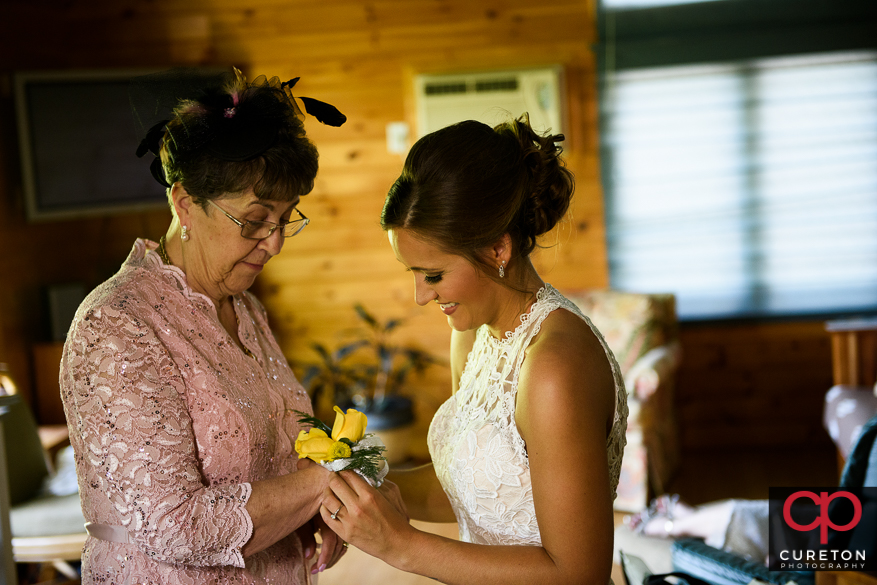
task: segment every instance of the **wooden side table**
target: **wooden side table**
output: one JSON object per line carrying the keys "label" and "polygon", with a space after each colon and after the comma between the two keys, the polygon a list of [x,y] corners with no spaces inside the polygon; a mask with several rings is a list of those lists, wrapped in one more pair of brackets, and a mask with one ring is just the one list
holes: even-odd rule
{"label": "wooden side table", "polygon": [[[864,392],[871,391],[877,392],[874,385],[877,380],[877,317],[828,321],[825,326],[831,337],[833,380],[836,389],[840,387],[860,389]],[[838,476],[842,474],[845,462],[844,454],[838,449]]]}
{"label": "wooden side table", "polygon": [[877,573],[869,572],[839,571],[817,571],[815,574],[815,585],[877,585]]}
{"label": "wooden side table", "polygon": [[866,386],[873,387],[877,381],[877,318],[853,319],[828,321],[825,328],[831,335],[833,373],[833,380],[835,385]]}
{"label": "wooden side table", "polygon": [[33,354],[35,381],[34,394],[36,398],[34,407],[36,418],[41,425],[60,425],[67,424],[60,395],[59,376],[60,364],[63,352],[64,343],[42,343],[33,346]]}

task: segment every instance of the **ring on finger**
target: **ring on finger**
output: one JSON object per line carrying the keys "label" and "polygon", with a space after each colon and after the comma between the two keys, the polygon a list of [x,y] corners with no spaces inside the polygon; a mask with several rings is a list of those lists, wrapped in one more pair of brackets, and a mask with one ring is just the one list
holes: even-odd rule
{"label": "ring on finger", "polygon": [[349,543],[345,542],[343,542],[342,545],[344,548],[348,548],[349,547]]}
{"label": "ring on finger", "polygon": [[340,511],[344,506],[343,503],[335,512],[330,515],[330,518],[334,520],[338,520],[337,516]]}

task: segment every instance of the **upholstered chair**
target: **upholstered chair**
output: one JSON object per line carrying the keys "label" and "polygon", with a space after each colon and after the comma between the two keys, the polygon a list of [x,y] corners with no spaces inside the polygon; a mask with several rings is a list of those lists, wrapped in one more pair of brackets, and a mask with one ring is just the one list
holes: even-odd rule
{"label": "upholstered chair", "polygon": [[59,572],[70,578],[77,578],[77,571],[69,561],[78,561],[87,536],[78,493],[54,495],[49,488],[47,481],[50,477],[51,466],[41,442],[37,426],[29,406],[18,395],[0,396],[0,425],[4,447],[0,463],[5,463],[0,470],[0,525],[2,529],[3,567],[8,577],[14,568],[13,563],[52,563]]}
{"label": "upholstered chair", "polygon": [[563,290],[564,294],[581,309],[601,332],[619,363],[627,391],[629,411],[627,441],[615,509],[626,511],[638,511],[644,509],[652,496],[662,494],[678,468],[679,446],[675,412],[673,407],[675,376],[681,358],[674,294],[645,294],[606,290]]}

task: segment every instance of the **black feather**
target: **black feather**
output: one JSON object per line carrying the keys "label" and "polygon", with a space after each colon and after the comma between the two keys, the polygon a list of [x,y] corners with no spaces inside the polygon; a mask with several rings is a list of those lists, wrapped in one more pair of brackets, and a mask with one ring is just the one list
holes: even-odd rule
{"label": "black feather", "polygon": [[153,155],[158,156],[160,149],[160,141],[164,134],[165,127],[170,120],[162,120],[150,128],[146,135],[140,143],[137,149],[136,154],[137,157],[142,157],[148,152],[152,152]]}
{"label": "black feather", "polygon": [[299,96],[295,96],[303,102],[306,112],[314,117],[320,122],[331,126],[338,127],[345,123],[347,119],[345,115],[341,113],[338,109],[331,105],[315,99]]}
{"label": "black feather", "polygon": [[153,177],[158,182],[167,188],[171,187],[166,178],[163,167],[159,158],[155,158],[150,165],[150,170]]}

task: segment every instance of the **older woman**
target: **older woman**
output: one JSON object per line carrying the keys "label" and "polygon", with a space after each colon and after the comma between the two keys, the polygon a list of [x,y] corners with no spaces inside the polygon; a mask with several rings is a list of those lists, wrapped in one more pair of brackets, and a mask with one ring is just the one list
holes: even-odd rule
{"label": "older woman", "polygon": [[[206,88],[196,99],[179,102],[171,118],[153,127],[142,146],[158,156],[152,174],[167,186],[173,217],[169,229],[158,243],[138,238],[119,272],[92,292],[79,309],[68,336],[61,366],[62,396],[75,454],[83,509],[89,534],[83,553],[82,583],[306,583],[310,579],[306,560],[315,554],[314,530],[322,530],[322,549],[311,573],[332,565],[346,549],[317,514],[330,474],[318,465],[297,472],[293,444],[299,428],[294,410],[312,412],[308,395],[293,375],[271,331],[264,308],[248,290],[265,264],[309,222],[296,206],[312,188],[317,169],[318,153],[305,134],[301,114],[287,84],[261,77],[250,83],[236,70],[223,87]],[[315,105],[336,114],[333,126],[344,122],[335,108],[303,98],[309,109]]]}

